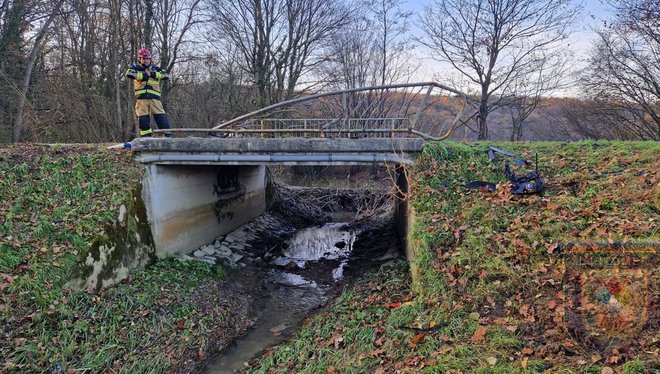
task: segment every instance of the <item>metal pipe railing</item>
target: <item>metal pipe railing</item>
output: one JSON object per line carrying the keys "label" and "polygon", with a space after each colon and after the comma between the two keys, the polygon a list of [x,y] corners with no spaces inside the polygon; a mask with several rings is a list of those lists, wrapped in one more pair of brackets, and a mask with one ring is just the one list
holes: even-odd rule
{"label": "metal pipe railing", "polygon": [[[372,135],[381,134],[388,134],[391,138],[395,134],[406,134],[433,140],[442,140],[448,138],[461,122],[463,114],[468,106],[468,98],[463,92],[435,82],[422,82],[373,86],[328,92],[305,96],[271,105],[235,118],[208,129],[183,129],[153,130],[158,133],[170,133],[187,132],[198,133],[255,134],[318,134],[322,136],[326,134],[334,134],[340,137],[343,133],[349,135],[360,133]],[[416,87],[428,87],[425,94],[412,119],[404,117],[349,118],[348,94],[370,91],[393,90]],[[444,134],[437,136],[422,131],[417,127],[420,119],[421,112],[427,108],[434,88],[445,90],[454,95],[462,105]],[[304,102],[327,97],[335,95],[341,95],[343,106],[342,115],[337,118],[254,118],[272,111]],[[367,128],[365,123],[375,123],[379,121],[389,128]],[[235,129],[228,127],[240,123],[244,127],[259,127],[258,129],[252,128]],[[301,123],[304,128],[290,128],[296,122]],[[412,100],[401,104],[406,106],[406,110],[412,106]],[[275,123],[279,124],[273,127],[288,127],[286,128],[265,128]],[[398,124],[407,124],[404,129],[398,128]],[[382,96],[375,100],[385,100]],[[405,93],[401,95],[406,97]]]}

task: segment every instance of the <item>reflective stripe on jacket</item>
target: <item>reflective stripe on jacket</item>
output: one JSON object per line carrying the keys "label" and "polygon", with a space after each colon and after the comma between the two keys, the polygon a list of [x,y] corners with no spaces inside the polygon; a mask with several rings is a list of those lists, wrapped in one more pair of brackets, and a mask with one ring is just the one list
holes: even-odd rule
{"label": "reflective stripe on jacket", "polygon": [[[153,64],[147,66],[143,66],[140,64],[134,64],[127,70],[127,77],[131,71],[135,71],[135,78],[129,75],[129,78],[134,79],[134,92],[137,99],[160,99],[161,93],[160,81],[168,79],[169,77],[166,72],[159,67]],[[156,72],[156,77],[152,78],[148,76],[148,72]]]}

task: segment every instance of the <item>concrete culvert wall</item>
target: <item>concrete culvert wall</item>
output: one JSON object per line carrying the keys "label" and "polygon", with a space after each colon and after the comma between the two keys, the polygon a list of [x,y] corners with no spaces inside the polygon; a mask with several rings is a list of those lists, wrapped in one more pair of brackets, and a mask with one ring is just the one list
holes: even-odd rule
{"label": "concrete culvert wall", "polygon": [[228,232],[263,213],[266,208],[266,166],[202,165],[162,165],[152,164],[145,167],[143,197],[153,234],[157,257],[162,258],[178,253],[189,253],[196,248],[212,241],[218,236]]}

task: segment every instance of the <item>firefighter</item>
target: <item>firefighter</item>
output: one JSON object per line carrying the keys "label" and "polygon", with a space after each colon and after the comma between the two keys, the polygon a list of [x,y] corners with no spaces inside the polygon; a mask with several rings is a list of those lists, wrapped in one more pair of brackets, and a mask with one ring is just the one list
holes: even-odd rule
{"label": "firefighter", "polygon": [[[152,63],[152,53],[147,49],[143,48],[137,52],[138,63],[131,66],[126,73],[126,76],[134,81],[134,92],[136,97],[135,112],[139,122],[140,133],[140,137],[151,137],[153,134],[150,123],[150,116],[152,114],[159,129],[170,129],[169,120],[160,100],[161,94],[161,89],[160,82],[169,79],[168,74],[158,66]],[[171,133],[166,133],[165,137],[171,137]]]}

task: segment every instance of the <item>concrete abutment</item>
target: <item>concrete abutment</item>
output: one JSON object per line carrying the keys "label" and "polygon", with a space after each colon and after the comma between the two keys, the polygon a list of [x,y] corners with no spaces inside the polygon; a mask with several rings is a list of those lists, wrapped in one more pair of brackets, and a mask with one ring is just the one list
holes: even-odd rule
{"label": "concrete abutment", "polygon": [[144,201],[158,258],[164,258],[177,253],[188,253],[262,214],[266,209],[266,186],[267,182],[266,165],[175,165],[147,164],[144,172],[142,197]]}

